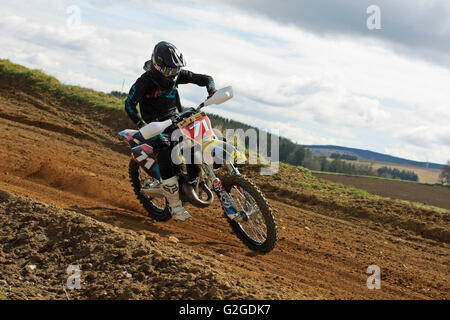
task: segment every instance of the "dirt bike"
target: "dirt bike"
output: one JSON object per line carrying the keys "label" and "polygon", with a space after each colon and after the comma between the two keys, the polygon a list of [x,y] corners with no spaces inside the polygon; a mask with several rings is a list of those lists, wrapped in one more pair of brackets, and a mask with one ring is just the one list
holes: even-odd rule
{"label": "dirt bike", "polygon": [[[139,130],[125,130],[119,133],[131,146],[131,158],[129,164],[129,175],[135,194],[151,218],[157,221],[167,221],[172,218],[161,185],[161,180],[157,158],[157,150],[153,149],[150,140],[171,128],[177,128],[181,138],[175,144],[174,148],[180,150],[171,153],[178,156],[176,163],[179,180],[180,199],[185,203],[189,203],[196,207],[203,208],[210,206],[214,199],[214,191],[220,201],[226,217],[232,229],[241,241],[252,250],[267,253],[275,247],[277,240],[277,229],[272,210],[262,193],[252,182],[242,175],[230,159],[247,159],[234,145],[229,144],[223,139],[219,139],[213,130],[209,118],[201,109],[209,105],[222,103],[234,97],[232,87],[227,87],[219,90],[196,108],[188,108],[174,118],[160,122],[153,122],[143,127]],[[196,162],[186,164],[185,150],[193,150],[193,145],[200,149],[203,156],[209,152],[212,156],[225,155],[221,163],[210,163],[205,157]],[[222,168],[226,173],[220,179],[215,173]]]}

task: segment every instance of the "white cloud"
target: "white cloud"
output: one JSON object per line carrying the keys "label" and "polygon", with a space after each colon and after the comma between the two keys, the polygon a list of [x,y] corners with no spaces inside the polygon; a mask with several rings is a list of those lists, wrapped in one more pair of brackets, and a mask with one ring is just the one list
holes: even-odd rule
{"label": "white cloud", "polygon": [[413,145],[420,147],[433,145],[436,146],[442,145],[442,147],[448,147],[450,150],[450,127],[444,128],[438,128],[431,126],[418,126],[420,127],[415,127],[403,129],[396,133],[395,132],[395,136]]}

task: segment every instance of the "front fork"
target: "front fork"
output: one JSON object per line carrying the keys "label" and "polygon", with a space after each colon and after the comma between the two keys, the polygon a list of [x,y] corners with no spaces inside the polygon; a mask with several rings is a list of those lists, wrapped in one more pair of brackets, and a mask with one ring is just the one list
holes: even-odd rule
{"label": "front fork", "polygon": [[[237,207],[232,199],[230,195],[225,189],[220,180],[214,173],[214,172],[208,164],[204,162],[202,166],[209,179],[213,182],[213,188],[221,202],[223,208],[227,215],[229,219],[236,221],[242,220]],[[240,173],[236,167],[231,163],[225,163],[230,173],[239,175]]]}

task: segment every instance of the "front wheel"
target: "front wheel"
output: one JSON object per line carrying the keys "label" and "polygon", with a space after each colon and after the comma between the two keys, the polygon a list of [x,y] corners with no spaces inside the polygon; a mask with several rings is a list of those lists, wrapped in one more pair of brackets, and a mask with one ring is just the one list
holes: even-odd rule
{"label": "front wheel", "polygon": [[251,182],[241,175],[231,175],[223,178],[222,183],[225,189],[230,195],[233,201],[236,205],[242,218],[240,221],[228,220],[233,230],[243,243],[252,250],[259,251],[265,253],[269,252],[274,249],[277,241],[277,228],[272,211],[261,191]]}

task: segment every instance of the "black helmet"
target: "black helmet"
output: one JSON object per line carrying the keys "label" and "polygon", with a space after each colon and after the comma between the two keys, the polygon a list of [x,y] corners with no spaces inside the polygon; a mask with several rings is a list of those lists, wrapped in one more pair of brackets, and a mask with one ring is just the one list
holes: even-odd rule
{"label": "black helmet", "polygon": [[173,44],[163,41],[155,46],[151,60],[146,62],[143,70],[149,71],[153,68],[166,78],[172,78],[177,76],[180,71],[186,64],[182,54],[179,51]]}

